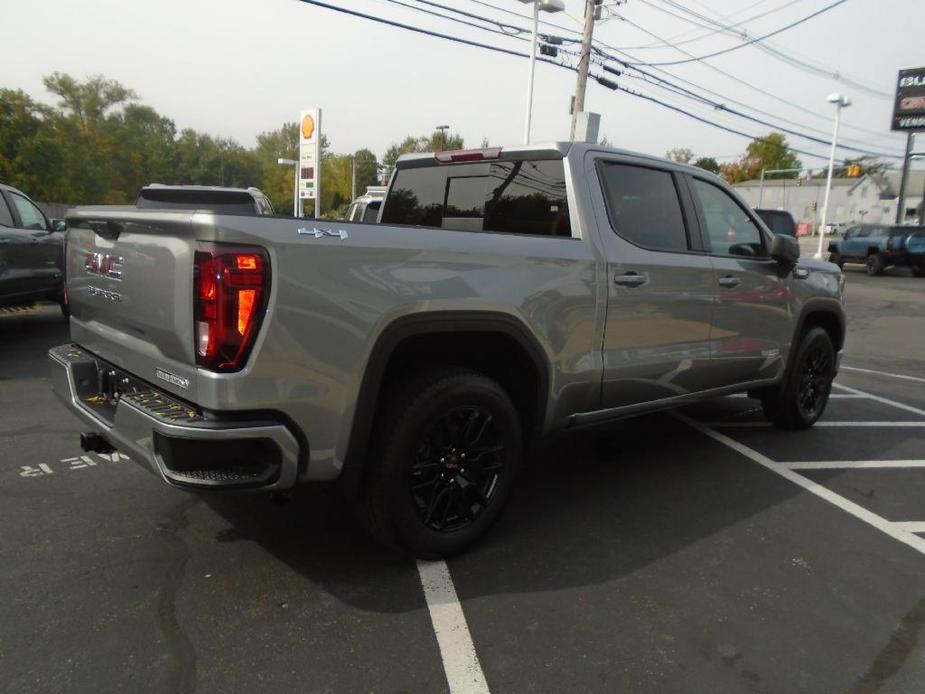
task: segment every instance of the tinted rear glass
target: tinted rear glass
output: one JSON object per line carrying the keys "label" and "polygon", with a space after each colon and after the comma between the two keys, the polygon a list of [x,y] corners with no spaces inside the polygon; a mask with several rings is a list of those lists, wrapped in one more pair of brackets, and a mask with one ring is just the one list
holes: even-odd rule
{"label": "tinted rear glass", "polygon": [[669,172],[637,166],[602,161],[599,166],[600,178],[611,225],[616,233],[635,244],[648,248],[666,251],[687,251],[689,246],[679,198],[672,174]]}
{"label": "tinted rear glass", "polygon": [[918,238],[925,236],[925,227],[907,226],[894,226],[896,227],[891,227],[889,236],[894,237],[906,237],[910,235],[914,235]]}
{"label": "tinted rear glass", "polygon": [[136,206],[140,209],[190,209],[229,214],[256,214],[256,204],[254,198],[248,192],[230,191],[156,189],[143,189],[136,202]]}
{"label": "tinted rear glass", "polygon": [[381,223],[427,226],[445,229],[542,235],[571,236],[563,162],[559,160],[486,162],[399,169],[385,203]]}

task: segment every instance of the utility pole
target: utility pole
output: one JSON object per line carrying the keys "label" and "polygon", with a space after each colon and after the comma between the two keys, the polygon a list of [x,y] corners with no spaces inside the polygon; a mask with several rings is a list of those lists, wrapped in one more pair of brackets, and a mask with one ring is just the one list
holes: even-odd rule
{"label": "utility pole", "polygon": [[903,166],[898,194],[897,208],[895,222],[897,224],[902,224],[905,219],[905,193],[908,177],[912,151],[914,132],[907,132],[907,140]]}
{"label": "utility pole", "polygon": [[575,141],[578,113],[584,110],[584,101],[590,62],[595,14],[597,7],[595,0],[586,0],[584,23],[575,95],[573,104],[570,134],[570,140]]}
{"label": "utility pole", "polygon": [[356,199],[356,154],[352,158],[352,170],[351,193],[351,201]]}

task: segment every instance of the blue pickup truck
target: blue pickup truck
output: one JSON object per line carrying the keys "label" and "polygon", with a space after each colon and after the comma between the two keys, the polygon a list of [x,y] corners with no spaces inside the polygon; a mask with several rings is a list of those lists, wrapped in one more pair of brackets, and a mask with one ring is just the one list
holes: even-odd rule
{"label": "blue pickup truck", "polygon": [[843,238],[830,241],[828,249],[830,254],[829,261],[841,267],[846,263],[865,263],[868,275],[880,275],[887,268],[893,266],[909,266],[917,277],[925,276],[925,226],[910,226],[871,224],[863,224],[849,227]]}

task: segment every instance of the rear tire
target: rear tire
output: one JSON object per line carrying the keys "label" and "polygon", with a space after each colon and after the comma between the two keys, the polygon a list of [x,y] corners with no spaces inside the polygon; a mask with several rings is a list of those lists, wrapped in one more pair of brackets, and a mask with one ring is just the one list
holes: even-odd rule
{"label": "rear tire", "polygon": [[866,270],[868,275],[873,276],[881,275],[884,272],[885,264],[883,257],[878,253],[872,253],[867,257],[866,264]]}
{"label": "rear tire", "polygon": [[498,383],[478,372],[440,367],[418,375],[393,393],[386,401],[371,444],[371,466],[362,489],[370,530],[382,542],[418,558],[436,558],[461,552],[481,537],[496,520],[510,494],[523,454],[521,424],[516,408],[508,395]]}
{"label": "rear tire", "polygon": [[789,429],[801,429],[811,427],[822,415],[826,407],[835,373],[835,352],[831,339],[825,330],[817,326],[808,329],[803,336],[781,385],[761,394],[762,407],[766,417],[777,426]]}

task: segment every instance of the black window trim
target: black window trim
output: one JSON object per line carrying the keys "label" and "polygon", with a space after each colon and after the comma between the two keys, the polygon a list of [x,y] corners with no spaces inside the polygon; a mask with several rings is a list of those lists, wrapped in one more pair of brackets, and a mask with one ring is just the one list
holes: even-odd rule
{"label": "black window trim", "polygon": [[[599,189],[603,200],[606,217],[612,232],[622,240],[636,247],[650,252],[693,255],[703,255],[702,241],[698,239],[700,235],[699,229],[692,223],[695,218],[688,206],[691,202],[691,191],[687,189],[682,174],[670,168],[654,165],[650,162],[642,163],[635,161],[605,156],[597,156],[594,161],[594,165]],[[681,213],[688,249],[670,249],[654,247],[641,244],[626,237],[617,230],[612,218],[610,206],[603,181],[603,173],[602,168],[607,165],[621,165],[647,169],[669,174],[675,188]]]}
{"label": "black window trim", "polygon": [[747,260],[753,262],[776,262],[770,256],[770,239],[764,229],[764,225],[753,211],[741,202],[734,193],[716,182],[701,176],[697,176],[687,173],[687,177],[715,187],[723,192],[745,213],[747,218],[754,224],[761,238],[764,254],[760,256],[753,256],[719,253],[713,251],[707,228],[705,216],[700,202],[691,185],[690,190],[692,200],[697,216],[701,239],[704,246],[704,253],[712,257],[741,260]]}

